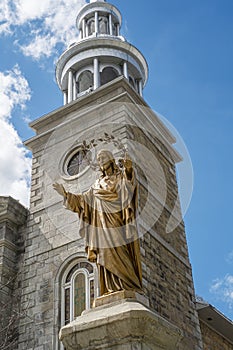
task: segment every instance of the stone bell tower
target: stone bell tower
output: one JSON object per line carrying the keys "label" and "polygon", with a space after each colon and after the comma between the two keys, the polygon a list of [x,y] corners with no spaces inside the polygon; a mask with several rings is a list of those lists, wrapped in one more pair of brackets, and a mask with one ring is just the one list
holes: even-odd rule
{"label": "stone bell tower", "polygon": [[[28,223],[24,263],[22,267],[22,312],[25,316],[20,321],[19,349],[55,350],[96,349],[141,349],[202,350],[202,345],[198,318],[195,306],[193,280],[188,254],[185,231],[180,208],[175,164],[182,159],[173,146],[175,138],[159,118],[150,108],[143,98],[143,90],[148,77],[147,63],[143,55],[120,34],[122,17],[118,9],[108,2],[101,0],[88,2],[77,14],[78,39],[59,58],[56,67],[56,77],[58,85],[64,96],[64,106],[30,123],[36,135],[25,143],[32,152],[33,158],[30,215]],[[86,191],[97,177],[87,158],[87,152],[95,160],[97,150],[109,147],[117,159],[122,157],[122,147],[127,148],[136,170],[139,184],[139,204],[138,225],[142,263],[143,297],[124,293],[120,297],[93,308],[93,301],[99,296],[98,275],[96,265],[87,261],[83,239],[78,234],[79,220],[76,214],[66,211],[62,206],[62,200],[52,188],[54,182],[62,183],[68,192],[79,193]]]}

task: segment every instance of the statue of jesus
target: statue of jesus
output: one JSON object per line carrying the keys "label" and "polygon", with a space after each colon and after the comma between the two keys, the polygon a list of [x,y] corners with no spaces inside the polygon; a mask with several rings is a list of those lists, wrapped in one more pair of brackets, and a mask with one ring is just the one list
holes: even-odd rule
{"label": "statue of jesus", "polygon": [[62,184],[55,183],[53,186],[56,191],[64,197],[64,203],[67,209],[77,213],[80,219],[80,236],[84,238],[88,260],[97,264],[99,276],[100,288],[100,295],[107,294],[123,290],[131,290],[140,292],[142,288],[142,279],[140,255],[140,248],[136,223],[137,201],[137,182],[131,159],[127,156],[122,161],[122,170],[118,167],[112,153],[107,150],[100,150],[97,155],[97,160],[102,173],[98,180],[92,185],[88,191],[82,194],[74,194],[66,191]]}

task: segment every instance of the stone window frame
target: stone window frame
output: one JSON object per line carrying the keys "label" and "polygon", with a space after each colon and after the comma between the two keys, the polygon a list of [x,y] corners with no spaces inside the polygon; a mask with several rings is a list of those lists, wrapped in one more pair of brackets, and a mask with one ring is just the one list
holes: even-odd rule
{"label": "stone window frame", "polygon": [[[104,13],[100,12],[98,14],[98,30],[99,28],[98,33],[101,35],[110,35],[109,20],[108,13],[102,12]],[[104,32],[101,33],[101,20],[103,24],[102,25],[102,29],[104,29]]]}
{"label": "stone window frame", "polygon": [[135,80],[130,74],[129,77],[129,82],[132,87],[136,90],[135,81]]}
{"label": "stone window frame", "polygon": [[[93,64],[89,64],[79,70],[75,73],[75,81],[77,89],[77,97],[79,97],[83,95],[88,92],[90,92],[88,91],[94,88],[94,69]],[[85,91],[79,92],[78,81],[81,74],[85,72],[86,71],[88,71],[92,73],[93,79],[93,85],[91,89],[90,87]]]}
{"label": "stone window frame", "polygon": [[123,72],[119,66],[119,65],[112,63],[114,62],[110,62],[102,63],[100,60],[99,72],[101,73],[104,69],[110,67],[108,68],[113,68],[118,72],[119,76],[123,75]]}
{"label": "stone window frame", "polygon": [[80,144],[75,144],[77,145],[72,145],[64,154],[61,159],[59,163],[59,172],[62,178],[66,180],[74,180],[80,177],[86,173],[90,168],[90,165],[88,164],[79,172],[77,174],[71,175],[68,173],[67,168],[68,165],[71,160],[79,151],[83,151],[82,145]]}
{"label": "stone window frame", "polygon": [[[100,64],[99,74],[100,76],[100,85],[102,86],[111,81],[112,81],[122,75],[122,72],[120,68],[116,65],[112,63],[106,63],[104,64]],[[112,69],[117,74],[118,74],[115,78],[111,79],[107,82],[104,83],[103,84],[101,75],[105,69],[109,69],[108,68]]]}
{"label": "stone window frame", "polygon": [[[95,33],[95,17],[94,15],[92,16],[91,17],[87,19],[86,24],[87,28],[88,36],[94,35]],[[92,24],[94,28],[91,28]],[[91,30],[92,29],[94,30]]]}
{"label": "stone window frame", "polygon": [[91,72],[93,75],[94,73],[94,71],[93,64],[88,64],[90,65],[84,65],[86,66],[76,72],[75,75],[75,81],[77,82],[79,77],[83,72],[87,70]]}
{"label": "stone window frame", "polygon": [[[62,277],[61,284],[61,326],[73,321],[77,316],[75,316],[75,308],[74,304],[75,290],[74,292],[75,286],[75,280],[79,273],[85,276],[85,308],[83,311],[91,308],[90,284],[92,280],[94,283],[94,297],[96,297],[95,274],[95,269],[92,263],[88,262],[86,258],[80,258],[75,260],[72,264],[69,264]],[[65,292],[69,289],[70,291],[70,318],[68,323],[65,318]],[[84,262],[82,263],[87,263],[93,268],[93,272],[91,273],[85,268],[82,267],[75,269],[71,276],[70,281],[66,281],[69,274],[78,264]]]}
{"label": "stone window frame", "polygon": [[[80,74],[78,74],[76,81],[76,83],[78,94],[79,97],[81,93],[82,94],[83,94],[93,90],[94,86],[94,75],[92,71],[93,70],[87,69],[83,70]],[[82,75],[86,73],[89,73],[91,77],[91,79],[90,84],[88,84],[89,86],[85,89],[82,90],[81,91],[79,83],[80,84],[79,78],[80,80],[81,76]],[[88,78],[89,80],[89,77]]]}
{"label": "stone window frame", "polygon": [[[80,262],[87,262],[86,254],[83,247],[80,247],[78,252],[69,255],[61,264],[57,271],[54,282],[54,304],[53,308],[54,316],[53,348],[55,350],[64,350],[63,344],[59,341],[59,337],[58,335],[60,330],[64,325],[62,322],[62,310],[64,307],[64,299],[62,299],[62,283],[67,275],[76,264]],[[99,294],[98,271],[96,264],[89,263],[93,266],[94,272],[94,293],[95,299]]]}

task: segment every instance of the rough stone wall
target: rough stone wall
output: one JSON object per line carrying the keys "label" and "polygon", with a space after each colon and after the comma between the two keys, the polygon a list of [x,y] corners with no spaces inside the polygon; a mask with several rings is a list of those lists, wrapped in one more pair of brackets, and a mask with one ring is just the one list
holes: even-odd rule
{"label": "rough stone wall", "polygon": [[153,236],[152,232],[145,235],[141,243],[143,258],[143,274],[145,289],[150,301],[151,307],[161,315],[183,330],[184,334],[184,338],[180,345],[180,349],[184,350],[189,349],[201,349],[200,335],[199,330],[199,323],[194,303],[194,292],[192,286],[192,278],[191,269],[185,261],[168,249],[155,238]]}
{"label": "rough stone wall", "polygon": [[203,350],[233,350],[233,344],[229,343],[227,340],[210,328],[204,322],[200,321],[200,324],[203,342]]}
{"label": "rough stone wall", "polygon": [[[184,224],[181,215],[179,203],[176,210],[180,213],[175,219],[177,223],[172,231],[168,232],[168,222],[172,216],[172,213],[178,198],[178,191],[174,161],[168,151],[161,152],[161,144],[159,140],[154,139],[153,144],[148,138],[140,129],[133,128],[134,136],[146,145],[148,149],[152,150],[163,170],[165,177],[167,191],[163,209],[160,216],[148,233],[144,235],[141,241],[141,250],[143,262],[143,275],[145,290],[149,298],[151,307],[161,315],[182,329],[184,333],[184,338],[180,345],[180,350],[202,349],[202,345],[201,338],[198,315],[195,309],[195,299],[192,272],[189,260]],[[145,186],[141,185],[140,192],[140,200],[145,203],[147,192]],[[158,206],[160,205],[155,193],[154,204]],[[162,182],[162,179],[157,180]]]}
{"label": "rough stone wall", "polygon": [[0,197],[0,350],[13,349],[17,348],[18,336],[18,325],[21,313],[20,306],[21,282],[21,270],[24,247],[25,226],[28,212],[19,202],[10,197]]}
{"label": "rough stone wall", "polygon": [[[58,269],[67,258],[80,252],[84,255],[84,248],[81,243],[75,242],[53,249],[47,240],[41,239],[40,248],[44,247],[44,253],[37,253],[36,249],[34,254],[26,253],[24,274],[25,278],[23,282],[22,297],[22,308],[26,316],[21,321],[19,331],[19,341],[18,350],[30,349],[37,350],[53,350],[57,348],[59,327],[60,309],[60,300],[56,303],[55,281]],[[32,217],[29,224],[34,226],[34,220]]]}
{"label": "rough stone wall", "polygon": [[[61,234],[48,215],[47,208],[44,201],[45,191],[44,187],[45,179],[45,174],[43,162],[43,147],[35,152],[33,156],[31,193],[30,214],[27,227],[27,237],[25,243],[24,263],[22,273],[23,277],[22,284],[21,307],[21,317],[19,329],[19,335],[18,350],[54,350],[58,346],[54,343],[58,340],[60,309],[60,300],[56,304],[55,285],[55,278],[60,267],[67,258],[80,252],[85,256],[83,243],[76,240],[74,242],[67,239]],[[58,206],[65,222],[66,213],[60,201]]]}

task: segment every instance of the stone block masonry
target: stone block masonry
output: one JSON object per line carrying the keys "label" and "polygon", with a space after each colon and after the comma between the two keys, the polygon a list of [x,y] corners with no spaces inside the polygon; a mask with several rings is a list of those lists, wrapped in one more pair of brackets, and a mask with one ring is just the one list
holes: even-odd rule
{"label": "stone block masonry", "polygon": [[21,275],[21,268],[23,261],[25,236],[26,232],[26,224],[28,212],[19,202],[10,197],[0,197],[0,349],[15,349],[18,342],[18,327],[20,316]]}

